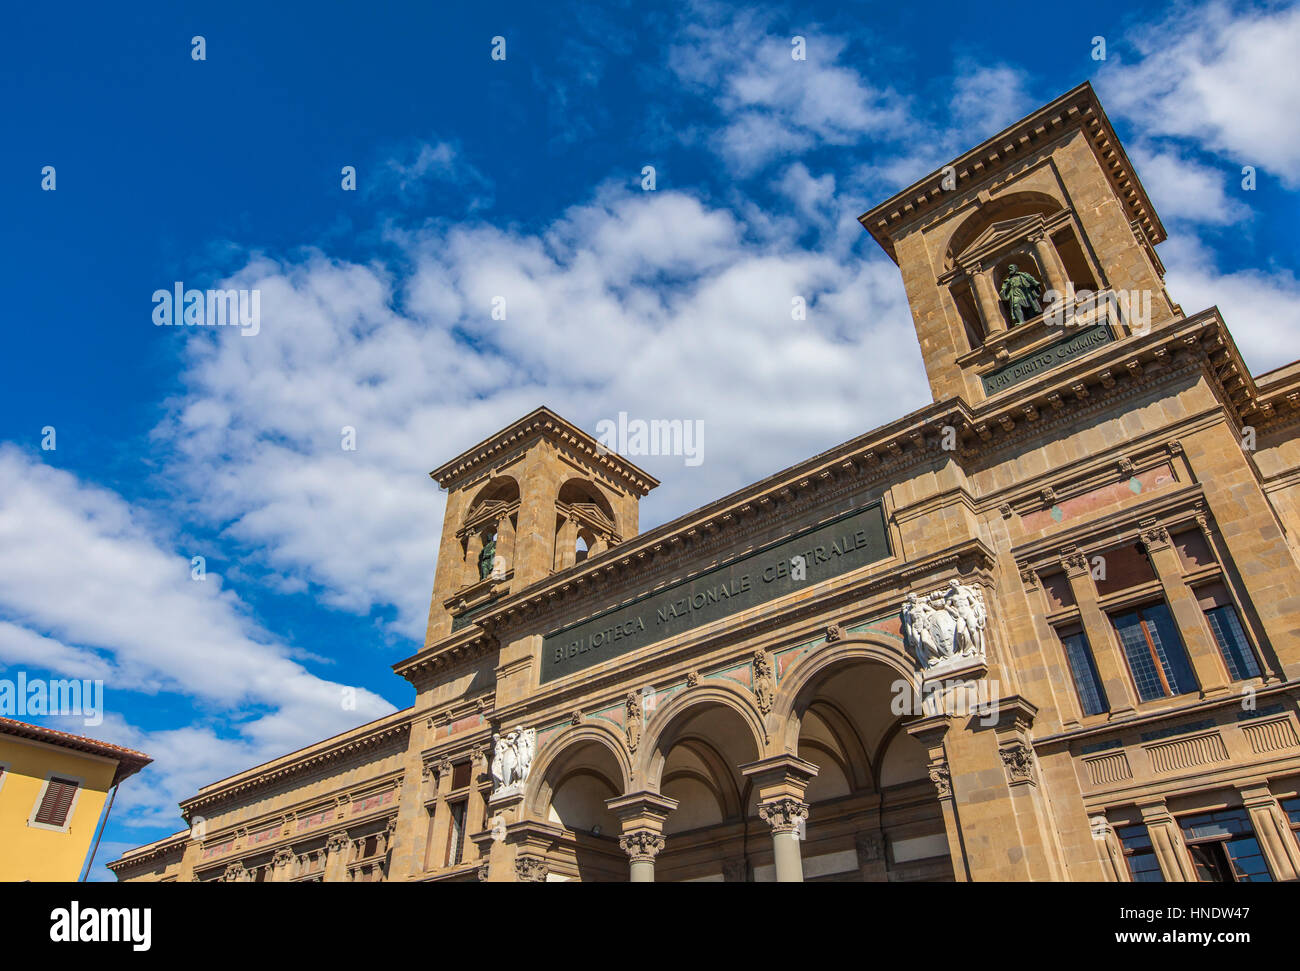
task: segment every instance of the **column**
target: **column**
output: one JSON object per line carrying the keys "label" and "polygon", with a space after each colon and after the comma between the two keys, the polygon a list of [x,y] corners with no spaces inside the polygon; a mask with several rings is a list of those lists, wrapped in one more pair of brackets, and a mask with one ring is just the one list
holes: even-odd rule
{"label": "column", "polygon": [[430,855],[431,865],[430,869],[442,869],[446,864],[450,826],[450,810],[447,796],[451,789],[452,773],[451,761],[444,759],[434,765],[437,782],[434,821],[431,838],[432,846]]}
{"label": "column", "polygon": [[484,544],[481,533],[477,529],[470,532],[467,538],[467,546],[465,560],[465,570],[460,586],[467,586],[479,581],[479,558]]}
{"label": "column", "polygon": [[479,846],[472,838],[472,834],[477,833],[484,820],[486,809],[486,802],[479,778],[488,768],[485,748],[477,747],[473,750],[471,757],[472,778],[468,798],[465,825],[467,837],[465,843],[465,861],[470,862],[479,859]]}
{"label": "column", "polygon": [[336,831],[329,836],[326,845],[326,858],[324,872],[321,879],[326,882],[347,882],[348,851],[351,844],[346,831]]}
{"label": "column", "polygon": [[1197,878],[1184,846],[1177,822],[1168,811],[1164,797],[1140,803],[1138,805],[1166,882],[1196,882]]}
{"label": "column", "polygon": [[1264,778],[1236,784],[1244,806],[1248,810],[1257,839],[1276,881],[1292,881],[1300,877],[1300,847],[1293,835],[1277,800]]}
{"label": "column", "polygon": [[508,571],[512,569],[514,560],[514,546],[515,532],[513,522],[508,514],[503,516],[497,525],[496,548],[497,555],[502,558],[504,570]]}
{"label": "column", "polygon": [[1007,329],[1001,308],[1001,304],[992,277],[992,269],[981,269],[971,274],[977,304],[984,322],[986,333],[991,337]]}
{"label": "column", "polygon": [[758,813],[772,829],[774,862],[777,882],[803,882],[799,829],[808,817],[809,808],[805,798],[807,785],[818,773],[818,766],[794,755],[784,754],[759,760],[741,767],[742,775],[753,780],[758,796]]}
{"label": "column", "polygon": [[1062,551],[1061,561],[1080,613],[1081,621],[1106,695],[1112,718],[1135,714],[1137,699],[1127,674],[1127,664],[1121,653],[1116,637],[1112,633],[1110,622],[1098,605],[1096,591],[1086,556],[1074,547],[1068,547]]}
{"label": "column", "polygon": [[1155,519],[1139,522],[1139,530],[1153,568],[1163,588],[1166,599],[1200,686],[1202,697],[1216,697],[1229,692],[1226,669],[1195,595],[1183,580],[1181,559],[1171,543],[1167,529]]}
{"label": "column", "polygon": [[915,720],[904,729],[926,748],[929,779],[935,788],[943,817],[955,882],[966,882],[971,879],[963,841],[954,803],[951,774],[947,761],[944,739],[952,724],[953,718],[944,712]]}
{"label": "column", "polygon": [[677,808],[679,801],[644,790],[606,800],[606,806],[619,818],[621,826],[620,846],[629,856],[629,882],[654,882],[654,861],[665,845],[663,828],[668,815]]}
{"label": "column", "polygon": [[1048,239],[1045,233],[1031,237],[1029,241],[1034,249],[1034,253],[1045,277],[1046,289],[1056,290],[1060,295],[1060,299],[1065,299],[1068,280],[1058,253],[1053,243]]}
{"label": "column", "polygon": [[1116,835],[1108,818],[1103,815],[1090,817],[1089,823],[1093,837],[1099,844],[1098,849],[1107,875],[1112,882],[1131,882],[1131,877]]}
{"label": "column", "polygon": [[570,516],[565,519],[558,532],[556,541],[555,570],[562,570],[575,564],[576,560],[576,547],[578,527],[576,520]]}

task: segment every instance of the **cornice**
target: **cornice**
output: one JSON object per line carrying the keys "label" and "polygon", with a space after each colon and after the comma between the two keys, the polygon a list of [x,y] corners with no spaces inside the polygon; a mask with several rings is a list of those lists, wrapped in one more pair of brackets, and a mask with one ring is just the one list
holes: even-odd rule
{"label": "cornice", "polygon": [[984,180],[1026,159],[1032,151],[1070,131],[1081,130],[1087,137],[1132,222],[1137,224],[1153,247],[1166,238],[1165,230],[1089,82],[1085,82],[962,155],[938,171],[917,182],[860,216],[859,221],[897,264],[893,240],[898,230],[942,205],[947,205],[964,195],[943,188],[944,168],[955,172],[957,185],[964,188],[976,180]]}
{"label": "cornice", "polygon": [[190,839],[190,830],[185,830],[138,850],[132,851],[117,860],[108,862],[104,865],[116,874],[117,870],[132,868],[169,854],[178,853],[183,854],[185,847]]}
{"label": "cornice", "polygon": [[[957,460],[965,469],[993,460],[996,455],[1153,389],[1156,379],[1165,380],[1204,371],[1236,423],[1261,413],[1261,400],[1215,306],[1190,317],[1177,318],[1144,335],[1124,337],[1083,358],[1016,387],[1016,393],[987,400],[972,408],[960,396],[937,402],[636,537],[497,601],[456,636],[394,666],[408,680],[423,670],[482,656],[495,648],[495,639],[477,639],[521,620],[568,610],[598,588],[606,596],[623,580],[644,578],[649,570],[666,579],[725,548],[743,550],[748,538],[853,493],[866,494],[901,478],[920,464]],[[947,452],[938,446],[946,426],[957,430],[957,448]],[[1269,393],[1283,397],[1291,382],[1279,382]]]}
{"label": "cornice", "polygon": [[643,496],[660,484],[657,479],[616,452],[604,448],[591,436],[543,406],[467,450],[431,472],[430,476],[444,489],[451,488],[497,460],[504,453],[519,448],[525,443],[544,438],[571,455],[581,456],[584,460],[621,483],[633,494]]}
{"label": "cornice", "polygon": [[341,739],[334,744],[306,750],[302,755],[279,763],[273,763],[263,771],[252,770],[227,784],[199,794],[179,804],[183,815],[187,820],[194,811],[212,806],[253,790],[374,748],[410,732],[413,711],[408,709],[403,719],[382,725],[372,731]]}

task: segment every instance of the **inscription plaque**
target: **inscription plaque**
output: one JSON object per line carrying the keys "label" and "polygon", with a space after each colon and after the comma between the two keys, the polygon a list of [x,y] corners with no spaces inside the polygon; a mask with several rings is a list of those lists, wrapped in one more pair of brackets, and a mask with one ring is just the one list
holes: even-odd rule
{"label": "inscription plaque", "polygon": [[1101,324],[1090,327],[1024,358],[1019,359],[981,377],[985,394],[990,396],[1081,355],[1111,341],[1113,337],[1109,325]]}
{"label": "inscription plaque", "polygon": [[888,557],[890,552],[881,504],[875,503],[739,557],[687,579],[543,636],[540,682],[553,680],[806,587]]}

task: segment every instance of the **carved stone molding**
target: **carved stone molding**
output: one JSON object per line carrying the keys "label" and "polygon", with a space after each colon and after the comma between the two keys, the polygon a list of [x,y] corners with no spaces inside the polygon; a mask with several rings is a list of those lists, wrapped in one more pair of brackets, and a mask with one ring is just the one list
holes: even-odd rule
{"label": "carved stone molding", "polygon": [[489,863],[484,863],[477,868],[477,878],[479,882],[487,882],[489,878]]}
{"label": "carved stone molding", "polygon": [[757,650],[753,652],[753,678],[752,682],[756,703],[761,713],[765,716],[771,712],[774,700],[775,691],[773,682],[771,661],[766,651]]}
{"label": "carved stone molding", "polygon": [[1090,572],[1088,561],[1084,553],[1071,545],[1061,550],[1060,555],[1061,564],[1067,572],[1074,575]]}
{"label": "carved stone molding", "polygon": [[885,847],[883,837],[879,832],[868,832],[855,833],[854,841],[858,859],[860,865],[882,862],[885,858]]}
{"label": "carved stone molding", "polygon": [[326,850],[330,853],[335,853],[345,851],[349,845],[349,838],[346,831],[337,831],[330,834],[326,842]]}
{"label": "carved stone molding", "polygon": [[242,863],[235,862],[228,865],[223,873],[221,880],[224,882],[244,882],[248,880],[249,876],[248,872]]}
{"label": "carved stone molding", "polygon": [[1031,747],[1023,741],[1016,741],[1012,745],[1002,748],[999,753],[1007,774],[1008,782],[1013,784],[1027,782],[1034,783],[1034,755]]}
{"label": "carved stone molding", "polygon": [[516,878],[519,882],[545,882],[549,871],[548,865],[544,860],[529,856],[520,856],[515,859],[514,866]]}
{"label": "carved stone molding", "polygon": [[797,830],[801,822],[807,819],[809,811],[809,804],[792,798],[786,797],[758,805],[759,817],[769,824],[774,834],[792,833]]}
{"label": "carved stone molding", "polygon": [[697,687],[700,683],[701,677],[699,672],[695,670],[687,672],[686,679],[686,686],[688,689]]}
{"label": "carved stone molding", "polygon": [[639,744],[642,726],[642,712],[641,695],[639,691],[634,690],[627,693],[625,703],[626,716],[625,735],[629,751],[635,753]]}
{"label": "carved stone molding", "polygon": [[658,854],[664,849],[666,841],[662,834],[647,829],[638,830],[622,835],[619,839],[619,846],[629,856],[631,863],[646,862],[652,862]]}
{"label": "carved stone molding", "polygon": [[1142,541],[1150,548],[1164,546],[1170,542],[1170,537],[1167,528],[1155,518],[1141,521],[1138,525]]}
{"label": "carved stone molding", "polygon": [[278,868],[293,865],[297,858],[293,851],[287,847],[283,847],[277,851],[272,859],[271,864],[273,868]]}
{"label": "carved stone molding", "polygon": [[929,768],[929,778],[935,786],[939,798],[947,798],[952,796],[952,789],[950,773],[946,764],[938,763]]}
{"label": "carved stone molding", "polygon": [[845,636],[844,628],[839,624],[831,624],[826,629],[825,636],[827,643],[833,643],[842,640]]}

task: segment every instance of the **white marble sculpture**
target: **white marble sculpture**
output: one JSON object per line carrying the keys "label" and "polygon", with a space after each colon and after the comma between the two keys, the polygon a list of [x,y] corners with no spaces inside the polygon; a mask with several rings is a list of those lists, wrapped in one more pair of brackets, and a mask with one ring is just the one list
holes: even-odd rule
{"label": "white marble sculpture", "polygon": [[520,789],[527,779],[535,752],[536,736],[535,729],[525,729],[521,726],[503,736],[499,733],[494,735],[491,770],[494,781],[493,796]]}
{"label": "white marble sculpture", "polygon": [[901,627],[906,646],[911,650],[923,672],[958,664],[958,658],[982,662],[985,657],[984,633],[987,625],[987,611],[981,591],[976,587],[951,580],[946,591],[932,591],[928,596],[920,597],[913,593],[908,594],[901,610]]}

